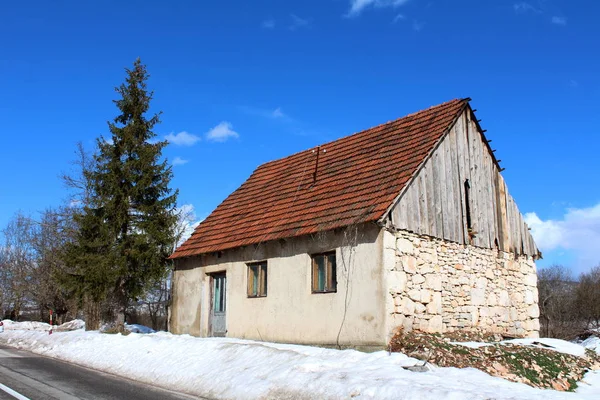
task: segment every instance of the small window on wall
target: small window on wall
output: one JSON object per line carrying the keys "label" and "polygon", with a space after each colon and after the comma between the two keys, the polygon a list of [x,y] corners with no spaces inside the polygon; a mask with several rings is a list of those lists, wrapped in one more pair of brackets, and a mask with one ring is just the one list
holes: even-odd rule
{"label": "small window on wall", "polygon": [[312,293],[321,293],[336,292],[337,288],[336,265],[336,255],[334,252],[312,255]]}
{"label": "small window on wall", "polygon": [[248,264],[248,282],[247,293],[248,297],[267,297],[267,262],[265,261],[263,262]]}

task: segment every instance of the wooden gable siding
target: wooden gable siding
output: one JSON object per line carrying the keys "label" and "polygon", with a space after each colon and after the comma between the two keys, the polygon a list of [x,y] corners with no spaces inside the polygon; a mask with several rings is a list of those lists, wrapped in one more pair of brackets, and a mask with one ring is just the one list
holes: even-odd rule
{"label": "wooden gable siding", "polygon": [[[392,224],[397,228],[444,239],[463,244],[469,244],[484,248],[497,248],[503,251],[532,256],[538,256],[538,250],[523,218],[514,200],[508,191],[497,164],[473,116],[472,111],[468,107],[423,165],[391,211]],[[469,194],[469,206],[472,230],[468,230],[465,185],[467,179],[470,185]]]}

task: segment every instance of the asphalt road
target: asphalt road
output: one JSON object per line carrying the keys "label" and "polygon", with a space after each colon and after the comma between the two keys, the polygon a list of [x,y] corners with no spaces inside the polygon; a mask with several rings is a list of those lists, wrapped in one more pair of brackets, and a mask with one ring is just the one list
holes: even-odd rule
{"label": "asphalt road", "polygon": [[16,398],[22,400],[35,400],[58,399],[62,400],[81,399],[123,399],[133,400],[162,399],[167,400],[194,399],[198,398],[169,391],[74,365],[64,362],[13,349],[0,345],[0,400],[12,400]]}

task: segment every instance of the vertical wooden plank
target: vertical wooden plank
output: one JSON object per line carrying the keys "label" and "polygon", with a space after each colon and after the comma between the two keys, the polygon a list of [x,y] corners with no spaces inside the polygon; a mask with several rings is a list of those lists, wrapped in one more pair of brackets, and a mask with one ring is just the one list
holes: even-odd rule
{"label": "vertical wooden plank", "polygon": [[435,227],[436,237],[440,238],[444,238],[443,221],[444,218],[443,213],[443,208],[442,181],[440,169],[440,151],[438,147],[435,152],[432,158],[432,171],[433,175],[432,177],[434,198],[435,216]]}
{"label": "vertical wooden plank", "polygon": [[492,212],[491,208],[492,204],[490,187],[491,187],[490,173],[491,161],[487,147],[483,142],[483,138],[478,129],[477,131],[481,154],[481,163],[482,167],[481,170],[482,174],[481,178],[482,202],[482,213],[484,220],[484,229],[485,227],[484,238],[485,245],[488,249],[493,247],[493,241],[491,241],[492,232]]}
{"label": "vertical wooden plank", "polygon": [[489,158],[489,162],[488,177],[490,186],[489,187],[490,210],[490,241],[492,248],[495,248],[498,234],[497,233],[497,218],[496,195],[496,182],[495,175],[496,167],[490,154]]}
{"label": "vertical wooden plank", "polygon": [[478,234],[481,240],[481,247],[490,248],[489,242],[488,221],[487,211],[488,213],[488,206],[486,199],[486,189],[488,185],[485,179],[487,166],[485,162],[483,145],[482,143],[480,134],[475,124],[473,123],[474,135],[477,139],[476,141],[478,157],[477,166],[477,172],[478,178],[477,182],[478,202],[479,225]]}
{"label": "vertical wooden plank", "polygon": [[521,233],[520,243],[519,251],[520,249],[520,254],[527,254],[527,245],[526,247],[527,239],[527,235],[525,229],[525,221],[523,220],[523,216],[520,211],[518,206],[517,208],[517,212],[519,213],[519,229]]}
{"label": "vertical wooden plank", "polygon": [[475,124],[470,118],[469,114],[469,119],[468,130],[471,160],[470,171],[471,179],[470,183],[471,187],[470,191],[472,199],[471,206],[472,225],[474,230],[477,232],[473,242],[477,247],[485,247],[485,243],[483,239],[483,225],[481,209],[482,203],[480,174],[479,170],[481,163],[481,155],[480,146],[478,146],[478,139]]}
{"label": "vertical wooden plank", "polygon": [[426,168],[423,168],[419,173],[417,177],[418,184],[417,186],[418,192],[418,196],[420,220],[420,224],[419,229],[421,234],[429,234],[428,223],[427,195],[426,190],[425,176]]}
{"label": "vertical wooden plank", "polygon": [[408,187],[405,193],[404,198],[405,205],[407,212],[407,226],[409,231],[413,231],[414,233],[414,211],[412,208],[412,187]]}
{"label": "vertical wooden plank", "polygon": [[418,184],[418,180],[415,180],[411,186],[411,204],[409,209],[413,216],[413,231],[420,234],[422,233],[420,230],[420,211],[418,195],[418,190],[416,185]]}
{"label": "vertical wooden plank", "polygon": [[524,238],[523,238],[525,246],[525,254],[528,255],[532,255],[532,251],[531,247],[530,236],[527,224],[524,222],[523,221],[524,229]]}
{"label": "vertical wooden plank", "polygon": [[448,197],[448,191],[447,187],[448,181],[446,175],[446,165],[445,158],[446,158],[444,142],[442,142],[438,148],[439,156],[439,178],[440,192],[441,196],[440,200],[442,208],[442,236],[445,240],[449,238],[450,226],[449,222],[450,218],[449,206]]}
{"label": "vertical wooden plank", "polygon": [[516,253],[517,254],[521,254],[522,252],[522,218],[520,212],[516,203],[513,198],[514,209],[517,234]]}
{"label": "vertical wooden plank", "polygon": [[506,192],[507,212],[508,227],[509,243],[509,252],[513,252],[515,248],[514,236],[513,216],[513,212],[510,193],[509,195],[508,191]]}
{"label": "vertical wooden plank", "polygon": [[495,209],[494,182],[492,173],[494,166],[491,155],[487,147],[484,142],[483,149],[485,155],[486,169],[485,185],[486,189],[486,200],[487,204],[486,206],[487,212],[488,240],[491,248],[495,248],[495,240],[496,236],[495,223],[496,219],[494,211]]}
{"label": "vertical wooden plank", "polygon": [[448,222],[448,232],[445,232],[448,240],[456,242],[456,231],[455,227],[457,222],[455,212],[457,208],[455,205],[455,196],[454,185],[455,187],[454,176],[452,166],[452,151],[451,144],[447,136],[443,141],[445,157],[444,158],[445,164],[444,168],[446,177],[446,191],[448,211],[446,215]]}
{"label": "vertical wooden plank", "polygon": [[434,159],[433,157],[428,160],[427,165],[427,172],[425,176],[425,189],[427,200],[428,227],[428,234],[434,237],[439,237],[436,228],[436,209],[434,188],[433,177],[433,165]]}
{"label": "vertical wooden plank", "polygon": [[407,197],[403,195],[403,196],[400,200],[398,205],[397,206],[399,212],[397,214],[398,216],[396,224],[399,229],[408,229],[408,214],[407,210],[408,210],[405,198]]}
{"label": "vertical wooden plank", "polygon": [[523,221],[522,216],[519,209],[516,203],[517,202],[514,202],[515,208],[515,213],[517,217],[518,230],[517,253],[518,254],[522,254],[523,242]]}
{"label": "vertical wooden plank", "polygon": [[502,236],[501,240],[502,246],[502,250],[506,252],[510,252],[510,229],[508,219],[508,214],[507,193],[506,186],[502,175],[498,172],[499,194],[499,208],[500,216],[502,227]]}
{"label": "vertical wooden plank", "polygon": [[461,238],[464,237],[463,229],[462,216],[463,196],[462,198],[458,161],[457,134],[456,127],[455,125],[449,133],[448,137],[450,149],[452,155],[451,162],[451,166],[453,185],[454,211],[454,242],[461,242]]}
{"label": "vertical wooden plank", "polygon": [[470,179],[469,160],[469,155],[466,130],[466,112],[463,112],[463,115],[457,120],[456,129],[457,157],[458,164],[459,186],[461,198],[460,199],[462,223],[462,229],[461,244],[469,243],[469,238],[467,220],[467,209],[465,187],[464,185],[466,180]]}
{"label": "vertical wooden plank", "polygon": [[501,196],[502,192],[501,186],[500,175],[497,167],[494,167],[494,183],[495,205],[496,227],[496,237],[498,241],[498,246],[500,250],[504,251],[504,226],[503,221],[502,200]]}
{"label": "vertical wooden plank", "polygon": [[510,221],[511,243],[511,252],[516,253],[518,249],[518,245],[519,229],[518,231],[516,216],[514,200],[510,194],[507,194],[509,200],[510,208],[509,207],[510,213]]}

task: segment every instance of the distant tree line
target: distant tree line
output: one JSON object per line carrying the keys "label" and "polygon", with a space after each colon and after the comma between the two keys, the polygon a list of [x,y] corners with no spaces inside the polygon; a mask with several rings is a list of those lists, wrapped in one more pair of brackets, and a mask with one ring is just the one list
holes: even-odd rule
{"label": "distant tree line", "polygon": [[116,330],[123,331],[125,321],[146,323],[156,329],[164,329],[168,311],[171,264],[168,258],[181,238],[189,218],[176,208],[177,192],[169,187],[172,176],[171,167],[162,156],[162,150],[168,142],[158,140],[153,128],[160,122],[158,114],[149,114],[153,92],[147,89],[146,83],[149,76],[144,66],[138,58],[131,69],[126,69],[126,81],[115,89],[119,96],[114,102],[118,110],[117,116],[108,123],[110,138],[98,137],[93,152],[87,152],[82,144],[77,145],[73,171],[64,174],[61,178],[68,190],[68,199],[64,205],[46,210],[38,217],[17,213],[2,231],[4,241],[0,245],[0,318],[48,320],[49,310],[53,311],[59,323],[83,315],[88,329],[98,329],[102,323],[112,324]]}
{"label": "distant tree line", "polygon": [[589,271],[581,274],[576,278],[572,275],[570,270],[560,265],[555,265],[550,267],[538,270],[538,283],[540,318],[540,335],[544,337],[552,337],[571,340],[581,335],[592,329],[600,328],[600,266],[596,266]]}

